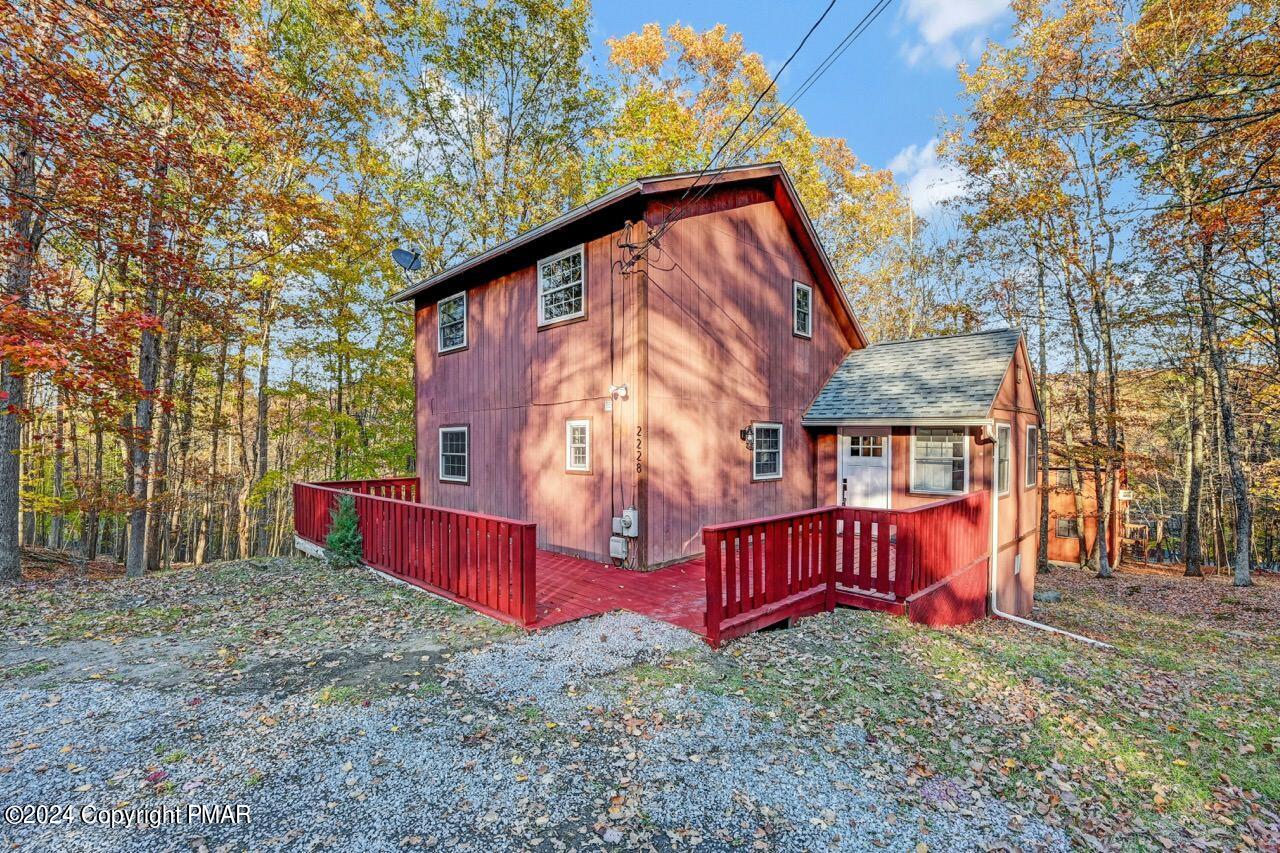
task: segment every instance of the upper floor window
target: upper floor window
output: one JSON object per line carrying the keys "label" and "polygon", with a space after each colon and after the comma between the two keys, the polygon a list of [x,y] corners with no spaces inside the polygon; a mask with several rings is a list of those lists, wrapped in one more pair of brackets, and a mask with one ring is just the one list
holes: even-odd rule
{"label": "upper floor window", "polygon": [[777,423],[757,423],[752,425],[753,471],[753,480],[767,480],[780,479],[782,475],[782,425]]}
{"label": "upper floor window", "polygon": [[812,288],[797,281],[793,281],[793,331],[796,335],[808,338],[812,336]]}
{"label": "upper floor window", "polygon": [[566,470],[572,472],[587,473],[591,471],[590,457],[590,420],[570,420],[566,422]]}
{"label": "upper floor window", "polygon": [[543,325],[585,316],[584,247],[580,245],[566,251],[542,260],[538,264],[538,324]]}
{"label": "upper floor window", "polygon": [[1008,494],[1010,483],[1010,443],[1011,429],[1008,424],[998,424],[996,428],[996,464],[997,494]]}
{"label": "upper floor window", "polygon": [[467,296],[465,291],[441,300],[437,303],[438,327],[438,352],[445,352],[466,347],[467,343]]}
{"label": "upper floor window", "polygon": [[916,428],[912,435],[911,491],[945,494],[962,494],[968,491],[968,441],[964,430],[953,428]]}
{"label": "upper floor window", "polygon": [[459,426],[441,427],[439,431],[439,479],[443,481],[465,483],[469,482],[469,428],[463,424]]}

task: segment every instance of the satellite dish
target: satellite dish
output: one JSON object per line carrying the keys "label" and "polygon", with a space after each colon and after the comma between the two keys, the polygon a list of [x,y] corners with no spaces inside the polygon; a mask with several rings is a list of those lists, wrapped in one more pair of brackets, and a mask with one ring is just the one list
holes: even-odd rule
{"label": "satellite dish", "polygon": [[422,266],[422,256],[416,251],[410,251],[398,248],[392,250],[391,254],[395,262],[404,269],[411,272],[420,270]]}

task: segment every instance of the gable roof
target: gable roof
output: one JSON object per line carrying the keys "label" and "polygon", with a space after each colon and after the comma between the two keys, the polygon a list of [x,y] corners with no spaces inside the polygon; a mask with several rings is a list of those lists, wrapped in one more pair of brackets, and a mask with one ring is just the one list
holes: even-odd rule
{"label": "gable roof", "polygon": [[954,336],[915,339],[877,344],[849,353],[813,401],[802,420],[805,425],[896,423],[915,421],[978,420],[987,418],[1022,336],[1021,330],[1004,328]]}
{"label": "gable roof", "polygon": [[630,182],[498,245],[417,282],[391,296],[390,302],[408,301],[427,291],[442,289],[468,273],[494,278],[520,265],[531,263],[526,256],[529,252],[545,250],[544,257],[566,247],[561,231],[598,217],[605,212],[621,213],[623,209],[658,195],[687,191],[690,187],[725,186],[750,182],[767,182],[773,186],[773,200],[779,206],[805,259],[813,269],[821,289],[832,303],[839,324],[853,347],[866,347],[867,339],[785,168],[777,162],[717,169],[706,173],[700,171],[645,177]]}

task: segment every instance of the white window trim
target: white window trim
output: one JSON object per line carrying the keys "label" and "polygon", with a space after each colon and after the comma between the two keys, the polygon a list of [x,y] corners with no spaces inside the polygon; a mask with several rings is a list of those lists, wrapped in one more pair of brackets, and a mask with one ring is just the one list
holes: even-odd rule
{"label": "white window trim", "polygon": [[[471,446],[469,434],[469,426],[465,425],[443,426],[438,429],[438,476],[440,481],[458,483],[469,483],[470,467],[470,454]],[[466,437],[466,452],[465,456],[466,472],[465,477],[445,476],[444,461],[443,437],[446,432],[462,432]]]}
{"label": "white window trim", "polygon": [[[566,457],[565,464],[567,472],[584,473],[591,473],[591,421],[587,419],[574,419],[566,421],[565,435]],[[578,426],[583,426],[586,430],[586,463],[582,466],[574,466],[573,460],[572,430]]]}
{"label": "white window trim", "polygon": [[[796,280],[793,280],[793,297],[792,301],[793,319],[793,334],[808,338],[812,338],[813,318],[814,308],[813,291],[812,287]],[[797,327],[796,302],[798,292],[802,289],[808,292],[809,307],[807,328],[803,330]]]}
{"label": "white window trim", "polygon": [[[753,482],[763,482],[783,479],[783,464],[785,441],[783,424],[776,422],[753,422],[752,427],[752,439],[751,472]],[[778,469],[776,473],[762,476],[757,475],[756,457],[758,445],[758,438],[757,431],[761,428],[776,428],[778,432]]]}
{"label": "white window trim", "polygon": [[[1012,434],[1011,425],[1006,423],[996,423],[996,439],[993,449],[993,460],[992,473],[994,477],[994,485],[998,496],[1004,496],[1009,494],[1013,479],[1012,460]],[[1007,477],[1003,489],[1000,488],[999,478],[1000,446],[1000,434],[1005,433],[1005,447],[1008,458],[1007,463]]]}
{"label": "white window trim", "polygon": [[964,437],[962,444],[964,469],[964,487],[962,491],[950,490],[937,490],[918,487],[915,481],[916,447],[916,440],[918,427],[912,427],[910,438],[909,480],[909,490],[915,493],[945,495],[961,495],[969,493],[970,481],[970,438],[967,431],[964,427],[954,428],[940,426],[938,427],[923,427],[927,429],[957,429]]}
{"label": "white window trim", "polygon": [[[437,345],[438,353],[444,353],[466,348],[468,343],[468,314],[469,304],[466,290],[440,300],[436,303],[437,329]],[[462,343],[446,348],[443,341],[443,325],[441,308],[444,303],[458,299],[462,299]]]}
{"label": "white window trim", "polygon": [[[587,275],[585,259],[584,244],[580,244],[561,252],[541,259],[537,263],[537,310],[539,327],[555,324],[585,316],[587,301]],[[542,271],[544,265],[575,254],[582,256],[580,285],[582,292],[581,308],[578,312],[549,319],[544,316],[544,296],[574,285],[566,285],[544,293],[542,289],[543,275]]]}
{"label": "white window trim", "polygon": [[[1024,475],[1024,488],[1033,488],[1037,486],[1039,474],[1038,468],[1039,462],[1039,426],[1035,424],[1027,424],[1025,430],[1024,439],[1027,443],[1023,453]],[[1028,458],[1033,460],[1034,464],[1026,465]],[[1034,431],[1035,439],[1031,438]]]}

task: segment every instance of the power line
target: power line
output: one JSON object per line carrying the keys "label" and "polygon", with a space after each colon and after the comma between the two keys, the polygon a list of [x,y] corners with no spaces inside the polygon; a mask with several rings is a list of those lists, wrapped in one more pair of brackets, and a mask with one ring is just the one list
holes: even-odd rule
{"label": "power line", "polygon": [[[806,78],[796,92],[766,119],[759,129],[734,154],[734,159],[748,151],[783,117],[878,18],[894,0],[879,0],[876,4],[871,8]],[[627,264],[631,265],[679,219],[683,211],[706,195],[714,184],[725,174],[726,167],[721,167],[692,199],[687,196],[702,178],[702,171],[676,204],[632,255]]]}
{"label": "power line", "polygon": [[[758,93],[750,108],[743,115],[728,135],[719,145],[705,164],[699,171],[693,182],[687,187],[680,201],[684,200],[713,165],[755,111],[765,96],[774,90],[781,75],[795,58],[838,1],[831,0],[822,13],[806,32],[796,47],[771,78],[768,85]],[[643,247],[634,254],[627,264],[632,264]]]}

